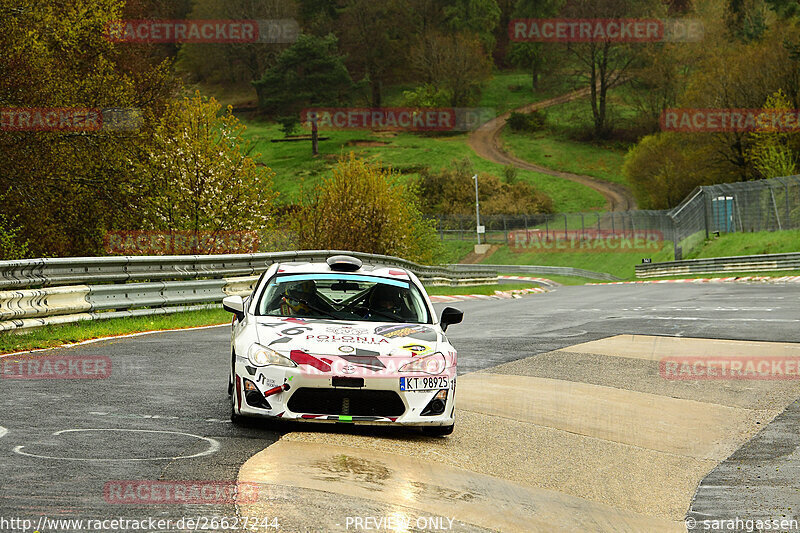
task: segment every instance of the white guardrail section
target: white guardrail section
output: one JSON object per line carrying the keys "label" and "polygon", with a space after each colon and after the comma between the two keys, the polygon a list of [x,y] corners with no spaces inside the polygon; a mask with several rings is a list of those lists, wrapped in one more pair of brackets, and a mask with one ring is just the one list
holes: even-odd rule
{"label": "white guardrail section", "polygon": [[646,278],[681,275],[747,272],[760,272],[800,270],[800,253],[789,253],[785,254],[774,254],[687,260],[636,265],[635,269],[637,278]]}
{"label": "white guardrail section", "polygon": [[333,250],[231,255],[162,256],[129,256],[37,259],[0,262],[0,332],[53,324],[110,318],[161,314],[214,307],[227,295],[249,295],[260,274],[275,262],[306,262],[323,261],[332,255],[346,254],[357,257],[366,264],[396,266],[408,269],[428,285],[469,285],[497,283],[497,272],[485,267],[468,272],[442,267],[424,266],[395,257]]}

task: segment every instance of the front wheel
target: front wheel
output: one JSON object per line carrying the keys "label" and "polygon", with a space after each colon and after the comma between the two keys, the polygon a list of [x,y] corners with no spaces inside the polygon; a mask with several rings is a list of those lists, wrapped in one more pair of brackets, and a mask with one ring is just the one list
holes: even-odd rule
{"label": "front wheel", "polygon": [[421,428],[424,435],[433,437],[440,436],[444,436],[452,434],[454,429],[454,424],[447,426],[428,426]]}

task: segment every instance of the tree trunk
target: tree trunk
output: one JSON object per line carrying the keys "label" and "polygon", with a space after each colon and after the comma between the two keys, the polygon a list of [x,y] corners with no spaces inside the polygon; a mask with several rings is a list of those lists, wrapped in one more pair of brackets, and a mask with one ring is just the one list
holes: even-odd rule
{"label": "tree trunk", "polygon": [[382,84],[380,80],[374,78],[370,74],[370,81],[372,96],[371,95],[372,108],[380,108],[382,105]]}

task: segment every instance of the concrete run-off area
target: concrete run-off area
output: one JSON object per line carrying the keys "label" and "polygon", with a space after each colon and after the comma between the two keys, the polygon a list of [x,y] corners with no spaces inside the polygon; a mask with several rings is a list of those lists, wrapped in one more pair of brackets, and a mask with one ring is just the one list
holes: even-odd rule
{"label": "concrete run-off area", "polygon": [[393,524],[401,530],[508,531],[687,531],[684,521],[696,489],[706,475],[747,442],[800,395],[800,381],[738,380],[670,381],[659,372],[659,360],[673,356],[800,357],[800,346],[795,344],[621,335],[540,354],[461,376],[458,382],[458,414],[455,433],[447,438],[427,438],[417,434],[325,427],[290,433],[243,464],[238,481],[261,484],[260,500],[239,506],[243,515],[281,515],[282,526],[301,531],[340,531],[366,529],[366,525]]}

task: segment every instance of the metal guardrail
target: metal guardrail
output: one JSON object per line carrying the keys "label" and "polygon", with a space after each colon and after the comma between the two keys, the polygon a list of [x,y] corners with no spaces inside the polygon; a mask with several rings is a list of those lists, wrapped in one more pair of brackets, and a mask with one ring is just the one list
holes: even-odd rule
{"label": "metal guardrail", "polygon": [[513,274],[546,274],[559,275],[573,277],[580,277],[605,281],[620,281],[621,279],[610,274],[595,272],[577,268],[548,266],[528,265],[495,265],[481,264],[477,265],[459,264],[447,265],[459,271],[464,272],[475,272],[482,268],[489,268],[497,272]]}
{"label": "metal guardrail", "polygon": [[226,295],[247,295],[252,292],[259,275],[275,262],[322,261],[332,255],[347,254],[360,258],[365,264],[398,266],[409,270],[429,285],[471,285],[497,282],[497,272],[485,267],[468,272],[445,267],[424,266],[395,257],[334,250],[255,254],[192,256],[142,256],[42,259],[0,262],[0,288],[11,289],[0,291],[0,332],[52,324],[128,316],[140,316],[214,307]]}
{"label": "metal guardrail", "polygon": [[[403,267],[413,272],[422,280],[439,278],[448,279],[454,273],[446,267],[426,266],[395,257],[337,250],[324,250],[228,255],[144,256],[126,256],[71,258],[54,258],[8,261],[0,261],[0,289],[55,286],[85,283],[147,281],[174,279],[195,279],[258,275],[275,262],[310,261],[323,261],[331,255],[345,254],[357,257],[367,264],[387,264]],[[496,273],[488,266],[477,270],[489,277],[496,277]]]}
{"label": "metal guardrail", "polygon": [[668,276],[696,274],[728,273],[733,272],[758,272],[800,270],[800,253],[789,253],[785,254],[774,254],[687,260],[636,265],[636,278],[648,278]]}

